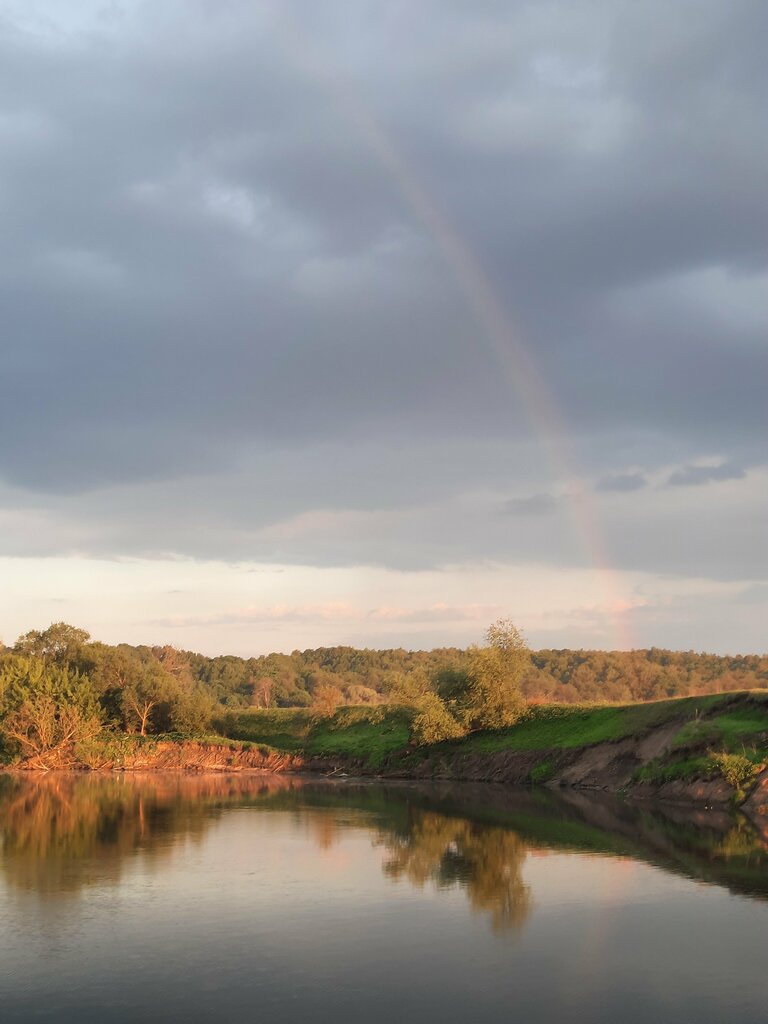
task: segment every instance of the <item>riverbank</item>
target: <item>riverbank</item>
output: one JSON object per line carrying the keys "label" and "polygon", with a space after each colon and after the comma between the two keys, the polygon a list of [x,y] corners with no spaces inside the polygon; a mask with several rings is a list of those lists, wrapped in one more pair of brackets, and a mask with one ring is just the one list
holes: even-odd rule
{"label": "riverbank", "polygon": [[268,744],[285,752],[357,774],[399,778],[468,781],[602,790],[647,799],[703,805],[745,804],[754,814],[768,809],[768,696],[764,690],[739,692],[628,705],[535,705],[516,726],[494,732],[476,733],[459,740],[417,748],[408,744],[408,713],[396,708],[343,708],[330,718],[318,719],[307,711],[294,709],[253,711],[227,715],[217,725],[232,739]]}
{"label": "riverbank", "polygon": [[[514,727],[498,731],[474,733],[460,740],[419,747],[410,742],[408,709],[396,707],[346,707],[324,718],[303,709],[267,709],[225,714],[216,723],[219,735],[205,738],[113,736],[79,750],[66,767],[106,771],[138,771],[315,773],[396,779],[462,781],[556,788],[601,790],[637,799],[702,806],[741,806],[750,816],[768,814],[768,694],[762,690],[627,705],[534,705]],[[45,762],[26,762],[15,770],[47,768]]]}

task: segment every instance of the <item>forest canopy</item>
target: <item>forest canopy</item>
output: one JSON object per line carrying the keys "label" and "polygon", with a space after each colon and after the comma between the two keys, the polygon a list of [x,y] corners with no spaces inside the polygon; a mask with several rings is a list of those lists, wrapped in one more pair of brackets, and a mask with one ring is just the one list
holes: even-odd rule
{"label": "forest canopy", "polygon": [[[419,670],[430,676],[452,670],[467,670],[473,649],[440,648],[429,651],[412,651],[401,648],[381,650],[336,646],[243,658],[232,655],[209,656],[168,646],[107,645],[90,639],[87,631],[59,622],[45,630],[26,633],[11,647],[0,647],[0,667],[11,655],[27,655],[65,666],[91,679],[99,691],[125,698],[114,711],[128,721],[133,713],[127,703],[139,703],[142,693],[154,688],[160,698],[152,717],[171,725],[171,707],[178,719],[184,699],[201,694],[226,707],[309,707],[314,695],[324,687],[337,689],[339,704],[379,703],[386,699],[399,678]],[[587,701],[628,702],[768,687],[768,654],[726,656],[654,648],[630,651],[547,649],[531,651],[521,676],[521,691],[528,701],[573,703]],[[132,686],[136,700],[125,699],[126,685]]]}

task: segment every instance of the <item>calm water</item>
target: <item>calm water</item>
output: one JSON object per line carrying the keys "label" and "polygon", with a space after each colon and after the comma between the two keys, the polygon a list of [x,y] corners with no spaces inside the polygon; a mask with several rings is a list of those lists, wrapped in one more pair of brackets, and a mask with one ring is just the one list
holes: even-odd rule
{"label": "calm water", "polygon": [[315,782],[276,777],[100,777],[67,775],[26,778],[0,776],[0,1020],[96,1022],[154,1020],[204,1021],[357,1022],[584,1021],[719,1024],[764,1020],[768,1006],[768,852],[748,823],[711,812],[689,817],[571,795],[567,803],[497,787],[443,787]]}

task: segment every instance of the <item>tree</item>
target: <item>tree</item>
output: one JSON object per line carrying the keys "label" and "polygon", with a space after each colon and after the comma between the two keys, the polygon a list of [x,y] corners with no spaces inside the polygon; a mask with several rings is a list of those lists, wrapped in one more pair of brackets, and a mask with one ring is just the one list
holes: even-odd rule
{"label": "tree", "polygon": [[411,726],[411,737],[419,744],[432,744],[448,740],[461,738],[466,732],[462,725],[451,713],[446,706],[444,701],[434,692],[428,692],[419,696]]}
{"label": "tree", "polygon": [[348,699],[351,705],[375,705],[380,703],[380,698],[378,693],[372,688],[358,684],[351,684],[348,688]]}
{"label": "tree", "polygon": [[499,620],[489,627],[485,634],[486,646],[470,648],[467,667],[449,667],[441,670],[434,676],[434,689],[450,714],[467,729],[498,729],[514,724],[526,708],[521,686],[524,674],[530,663],[530,653],[521,633],[510,620]]}
{"label": "tree", "polygon": [[73,752],[77,745],[97,735],[102,730],[102,715],[95,692],[88,679],[64,666],[47,664],[41,659],[16,656],[4,662],[0,674],[0,737],[6,747],[36,767],[50,768],[64,765],[74,760]]}
{"label": "tree", "polygon": [[[138,669],[122,689],[120,697],[121,711],[127,731],[138,731],[143,737],[150,729],[150,724],[155,724],[152,719],[167,702],[172,690],[172,680],[157,662],[150,662],[145,664],[139,664]],[[162,724],[167,726],[168,709],[164,708],[166,721]]]}
{"label": "tree", "polygon": [[183,683],[190,683],[192,679],[189,662],[184,653],[170,645],[154,646],[150,652],[167,673]]}
{"label": "tree", "polygon": [[272,697],[272,692],[275,686],[275,680],[271,677],[267,675],[263,675],[257,679],[254,679],[251,683],[251,705],[255,707],[261,707],[266,708],[270,706]]}
{"label": "tree", "polygon": [[331,717],[343,700],[343,695],[341,691],[338,687],[328,684],[322,684],[317,686],[312,695],[312,709],[317,716],[322,717]]}
{"label": "tree", "polygon": [[206,691],[199,686],[186,687],[181,686],[170,696],[169,705],[169,723],[172,731],[190,736],[200,736],[210,731],[211,723],[216,707],[216,703]]}
{"label": "tree", "polygon": [[71,664],[79,660],[82,654],[82,649],[90,642],[90,635],[87,631],[62,622],[52,624],[44,631],[33,630],[19,637],[14,647],[15,653],[30,655],[60,664]]}
{"label": "tree", "polygon": [[522,678],[530,660],[530,652],[523,636],[510,620],[498,620],[489,627],[485,635],[487,646],[472,649],[468,676],[468,686],[464,710],[464,720],[470,728],[496,729],[508,727],[518,720],[525,708],[525,701],[521,689]]}
{"label": "tree", "polygon": [[465,729],[449,708],[445,700],[434,688],[434,683],[423,669],[394,677],[390,684],[390,699],[392,703],[399,704],[410,710],[412,715],[410,732],[412,741],[418,744],[433,744],[447,740],[460,738],[465,733]]}

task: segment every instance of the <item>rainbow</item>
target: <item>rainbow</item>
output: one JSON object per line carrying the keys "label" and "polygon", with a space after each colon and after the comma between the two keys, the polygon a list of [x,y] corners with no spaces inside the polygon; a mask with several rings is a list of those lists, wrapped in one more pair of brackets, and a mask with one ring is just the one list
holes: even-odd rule
{"label": "rainbow", "polygon": [[627,612],[631,605],[624,592],[620,573],[611,566],[593,498],[576,469],[576,461],[570,445],[565,420],[518,327],[514,325],[474,252],[419,180],[417,175],[361,100],[359,91],[354,90],[335,70],[293,18],[283,8],[274,26],[287,54],[299,71],[321,87],[338,112],[350,125],[393,180],[407,208],[432,239],[470,312],[480,327],[489,352],[520,405],[545,453],[554,477],[563,486],[572,523],[595,574],[603,597],[602,605],[610,622],[614,648],[623,649],[634,648]]}

